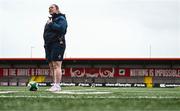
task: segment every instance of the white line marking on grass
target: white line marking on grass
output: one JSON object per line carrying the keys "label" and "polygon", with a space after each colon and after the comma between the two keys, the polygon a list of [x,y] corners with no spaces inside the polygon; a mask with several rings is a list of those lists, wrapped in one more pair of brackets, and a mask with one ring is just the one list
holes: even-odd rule
{"label": "white line marking on grass", "polygon": [[92,92],[89,91],[87,92],[83,91],[81,92],[75,91],[61,91],[59,92],[55,92],[53,93],[62,94],[110,94],[112,92],[96,92],[98,91],[95,92],[90,91]]}
{"label": "white line marking on grass", "polygon": [[69,99],[67,98],[76,99],[80,98],[78,99],[84,98],[91,99],[95,98],[99,99],[97,98],[102,99],[180,99],[180,97],[176,97],[166,96],[167,97],[161,96],[160,97],[154,96],[144,96],[130,97],[124,97],[110,96],[104,97],[106,96],[87,96],[83,97],[79,96],[69,96],[71,95],[66,96],[62,95],[63,96],[19,96],[5,95],[1,95],[0,98],[65,98]]}
{"label": "white line marking on grass", "polygon": [[19,91],[0,91],[0,94],[4,94],[13,93],[15,93]]}

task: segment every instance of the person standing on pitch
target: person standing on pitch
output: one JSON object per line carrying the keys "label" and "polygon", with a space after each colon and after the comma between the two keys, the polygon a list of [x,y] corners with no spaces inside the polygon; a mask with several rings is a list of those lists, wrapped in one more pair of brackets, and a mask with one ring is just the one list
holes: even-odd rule
{"label": "person standing on pitch", "polygon": [[44,29],[44,35],[43,33],[44,43],[46,45],[44,45],[46,56],[46,58],[49,64],[51,75],[53,75],[53,79],[54,85],[47,91],[59,91],[61,90],[60,83],[62,78],[62,74],[61,67],[63,59],[64,53],[66,46],[65,40],[65,36],[67,28],[67,23],[65,15],[60,12],[58,5],[54,4],[52,4],[49,8],[49,13],[51,16],[47,22]]}

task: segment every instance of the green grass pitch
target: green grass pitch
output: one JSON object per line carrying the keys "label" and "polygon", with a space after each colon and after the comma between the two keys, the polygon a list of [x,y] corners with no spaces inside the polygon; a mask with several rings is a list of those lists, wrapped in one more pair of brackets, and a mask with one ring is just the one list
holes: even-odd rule
{"label": "green grass pitch", "polygon": [[28,91],[27,87],[10,87],[0,86],[0,111],[180,111],[180,88],[124,88],[102,87],[63,87],[61,93],[54,93],[48,92],[45,90],[49,87],[40,87],[38,91],[34,92]]}

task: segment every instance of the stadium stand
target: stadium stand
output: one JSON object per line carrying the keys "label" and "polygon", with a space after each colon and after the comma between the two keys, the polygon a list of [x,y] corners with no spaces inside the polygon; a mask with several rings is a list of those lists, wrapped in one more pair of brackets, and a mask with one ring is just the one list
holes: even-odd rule
{"label": "stadium stand", "polygon": [[[114,84],[118,83],[129,84],[139,84],[146,83],[145,78],[149,77],[153,84],[180,84],[180,59],[176,58],[138,58],[82,58],[73,58],[69,59],[65,59],[63,63],[63,74],[62,83],[73,83],[77,84],[81,83],[90,84]],[[0,85],[19,86],[25,86],[31,80],[39,82],[52,83],[52,77],[49,70],[48,65],[45,59],[41,58],[0,58]]]}

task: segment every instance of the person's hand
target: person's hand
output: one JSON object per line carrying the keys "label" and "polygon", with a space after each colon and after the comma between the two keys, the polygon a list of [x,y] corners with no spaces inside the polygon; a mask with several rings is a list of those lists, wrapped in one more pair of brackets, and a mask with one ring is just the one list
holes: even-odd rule
{"label": "person's hand", "polygon": [[52,19],[49,19],[47,22],[47,24],[51,23],[52,21]]}

